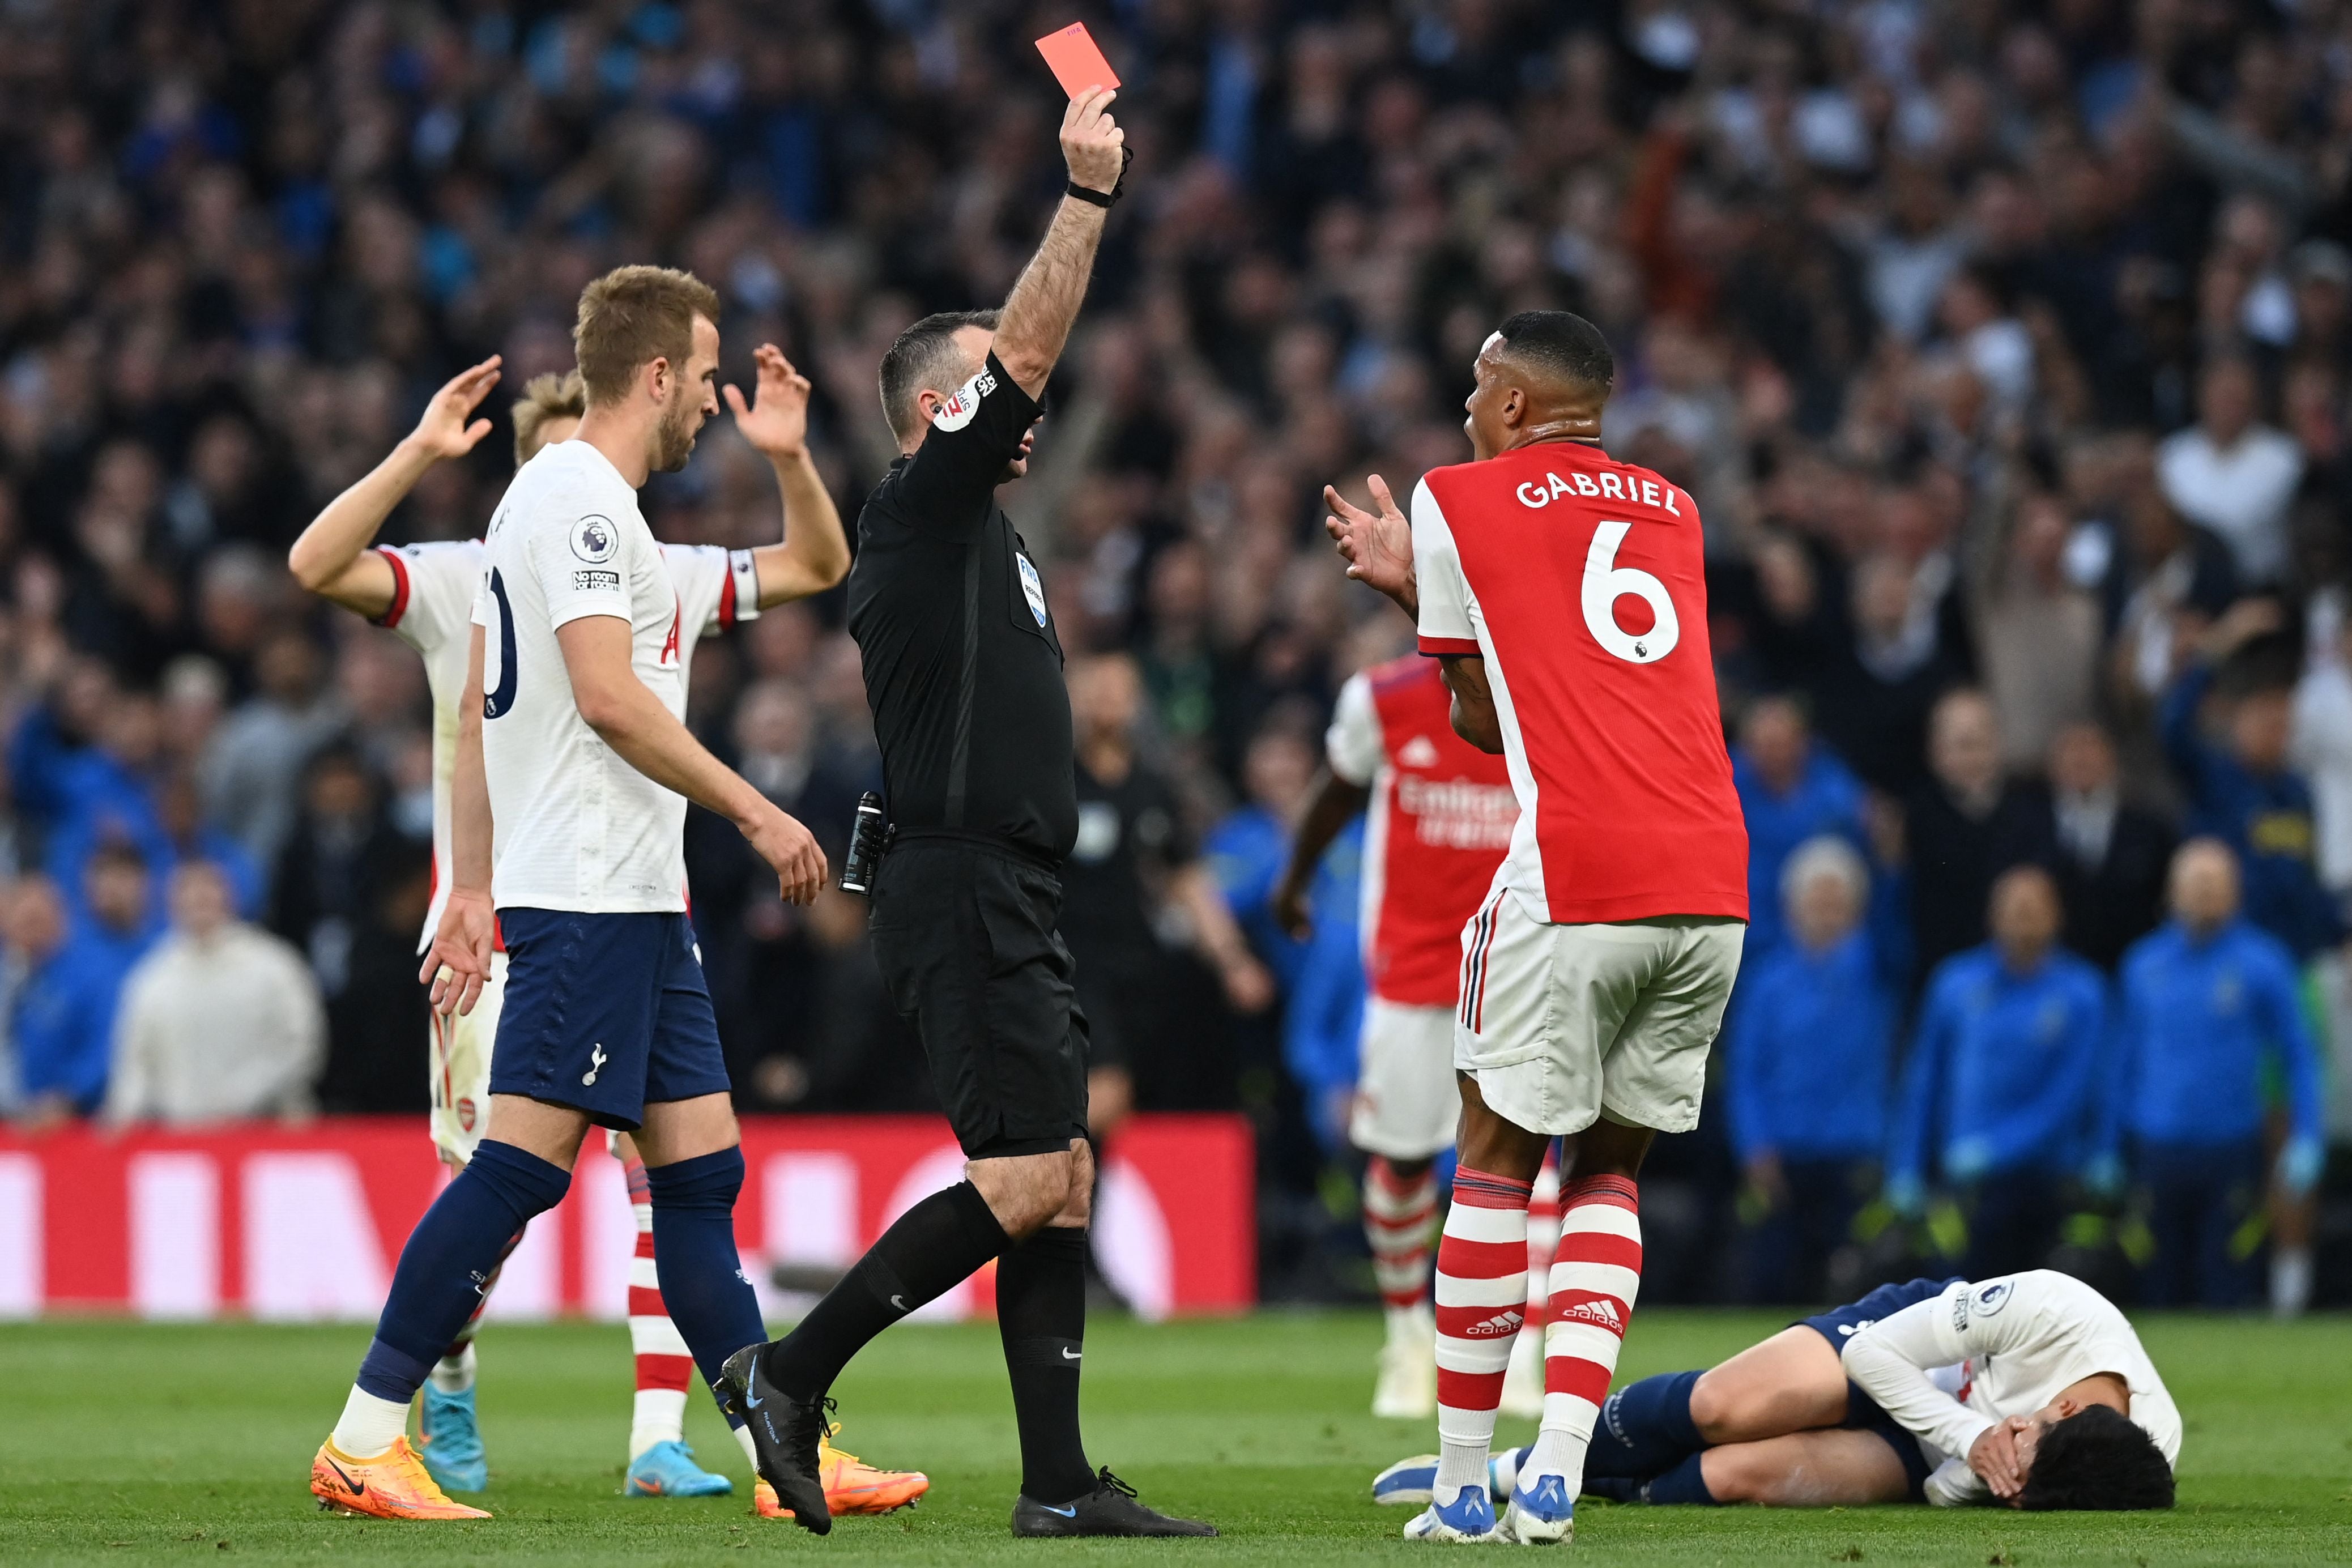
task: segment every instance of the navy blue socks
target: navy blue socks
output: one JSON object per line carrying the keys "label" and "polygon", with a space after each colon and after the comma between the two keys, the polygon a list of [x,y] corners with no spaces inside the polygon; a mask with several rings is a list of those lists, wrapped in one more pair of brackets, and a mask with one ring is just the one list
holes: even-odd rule
{"label": "navy blue socks", "polygon": [[570,1188],[571,1173],[515,1146],[486,1140],[460,1174],[446,1187],[414,1229],[402,1252],[373,1341],[356,1381],[365,1394],[405,1405],[472,1315],[510,1241],[533,1217],[556,1205]]}
{"label": "navy blue socks", "polygon": [[1585,1477],[1645,1478],[1656,1475],[1706,1447],[1690,1414],[1691,1393],[1701,1374],[1699,1371],[1652,1375],[1609,1394],[1595,1425],[1586,1459]]}
{"label": "navy blue socks", "polygon": [[1686,1505],[1718,1506],[1717,1500],[1707,1489],[1703,1473],[1703,1453],[1693,1453],[1666,1472],[1657,1476],[1640,1488],[1636,1495],[1640,1501],[1658,1505]]}
{"label": "navy blue socks", "polygon": [[747,1170],[739,1146],[646,1170],[651,1204],[656,1273],[662,1297],[706,1384],[716,1384],[725,1360],[740,1348],[764,1341],[766,1333],[755,1293],[741,1268],[733,1229],[733,1208]]}

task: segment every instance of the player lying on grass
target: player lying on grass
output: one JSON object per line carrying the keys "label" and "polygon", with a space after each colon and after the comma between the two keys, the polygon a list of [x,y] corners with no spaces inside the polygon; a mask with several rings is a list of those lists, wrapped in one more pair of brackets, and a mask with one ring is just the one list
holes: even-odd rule
{"label": "player lying on grass", "polygon": [[[1982,1282],[1919,1280],[1880,1288],[1856,1302],[1801,1321],[1709,1370],[1653,1375],[1610,1396],[1588,1452],[1584,1492],[1629,1502],[1827,1507],[1913,1500],[1948,1507],[1989,1502],[2027,1510],[2169,1509],[2183,1427],[2178,1410],[2127,1320],[2096,1290],[2064,1274],[2042,1269]],[[1417,1506],[1429,1502],[1437,1460],[1426,1455],[1391,1466],[1374,1481],[1376,1501]],[[1499,1455],[1489,1469],[1496,1501],[1507,1499],[1528,1449]]]}
{"label": "player lying on grass", "polygon": [[[496,355],[453,378],[431,399],[415,429],[382,463],[329,504],[291,547],[289,565],[306,588],[393,631],[424,658],[435,711],[436,891],[418,951],[428,947],[451,885],[449,794],[467,664],[472,604],[485,567],[482,541],[434,541],[396,549],[373,543],[385,521],[436,463],[467,455],[492,427],[474,414],[500,376]],[[787,531],[782,542],[748,550],[663,544],[659,551],[677,593],[681,681],[690,668],[695,640],[837,584],[849,556],[837,512],[805,444],[809,384],[772,344],[756,351],[754,397],[724,389],[741,435],[773,467]],[[726,1495],[734,1489],[729,1478],[702,1470],[682,1439],[691,1358],[661,1296],[656,1275],[649,1184],[633,1141],[616,1131],[609,1143],[624,1170],[639,1236],[628,1279],[629,1320],[636,1384],[624,1494],[635,1498]],[[471,1014],[435,1014],[430,1029],[431,1132],[444,1163],[461,1172],[489,1129],[491,1047],[501,1010],[505,956],[499,952]],[[476,1310],[435,1369],[423,1393],[420,1459],[445,1491],[480,1492],[488,1480],[474,1403]],[[532,378],[512,407],[517,468],[575,433],[587,404],[578,370]],[[825,1477],[837,1512],[876,1511],[914,1501],[929,1485],[920,1473],[877,1471],[827,1444]],[[772,1487],[755,1487],[756,1510],[766,1517],[781,1517]],[[493,1269],[482,1303],[498,1282]]]}

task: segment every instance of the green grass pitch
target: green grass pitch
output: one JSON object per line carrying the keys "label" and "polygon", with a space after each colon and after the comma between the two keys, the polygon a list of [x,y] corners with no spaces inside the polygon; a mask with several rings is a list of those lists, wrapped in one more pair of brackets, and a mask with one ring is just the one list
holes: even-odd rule
{"label": "green grass pitch", "polygon": [[[309,1458],[335,1414],[365,1341],[364,1329],[79,1321],[0,1326],[0,1563],[235,1562],[712,1563],[727,1552],[908,1564],[1202,1561],[1307,1566],[1425,1558],[1439,1549],[1399,1541],[1404,1512],[1368,1502],[1369,1479],[1387,1460],[1433,1446],[1424,1424],[1378,1422],[1365,1413],[1377,1322],[1370,1313],[1267,1314],[1248,1321],[1093,1326],[1086,1392],[1089,1447],[1160,1505],[1212,1518],[1226,1536],[1199,1542],[1013,1542],[1005,1523],[1017,1478],[1008,1398],[992,1326],[898,1328],[862,1356],[839,1387],[846,1446],[876,1460],[928,1469],[935,1489],[919,1508],[886,1518],[845,1520],[823,1542],[748,1515],[748,1468],[707,1404],[689,1415],[688,1440],[743,1489],[735,1500],[630,1502],[617,1497],[630,1384],[626,1336],[617,1325],[490,1326],[482,1336],[481,1411],[492,1464],[491,1522],[457,1526],[393,1525],[317,1514],[305,1489]],[[1573,1553],[1606,1564],[2256,1564],[2352,1563],[2352,1319],[2305,1323],[2175,1317],[2143,1325],[2189,1422],[2179,1510],[2168,1516],[2039,1516],[1896,1508],[1804,1513],[1586,1507]],[[1638,1320],[1625,1353],[1628,1375],[1711,1363],[1775,1326],[1767,1315],[1654,1310]]]}

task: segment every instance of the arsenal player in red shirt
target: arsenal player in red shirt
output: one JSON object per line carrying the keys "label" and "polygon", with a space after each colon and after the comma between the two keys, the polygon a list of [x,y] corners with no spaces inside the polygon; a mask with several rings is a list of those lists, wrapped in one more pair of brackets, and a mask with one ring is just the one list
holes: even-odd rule
{"label": "arsenal player in red shirt", "polygon": [[[1426,1418],[1435,1411],[1434,1327],[1425,1302],[1438,1194],[1433,1158],[1452,1144],[1457,1115],[1453,1043],[1462,928],[1475,911],[1510,841],[1518,809],[1504,762],[1462,741],[1450,727],[1448,693],[1435,661],[1410,655],[1357,672],[1340,690],[1326,739],[1327,766],[1314,788],[1274,901],[1274,914],[1296,936],[1308,929],[1305,893],[1329,843],[1359,812],[1367,812],[1360,917],[1368,995],[1360,1038],[1360,1070],[1349,1123],[1349,1142],[1369,1155],[1362,1194],[1363,1221],[1388,1321],[1372,1412],[1380,1416]],[[1529,1333],[1521,1414],[1535,1415],[1541,1397],[1537,1335]],[[1552,1237],[1544,1235],[1539,1256],[1548,1263]]]}
{"label": "arsenal player in red shirt", "polygon": [[[1654,472],[1610,458],[1598,440],[1614,360],[1596,328],[1567,311],[1515,314],[1481,347],[1465,422],[1476,460],[1430,471],[1414,492],[1410,523],[1375,476],[1370,513],[1327,489],[1329,530],[1355,576],[1388,595],[1417,619],[1421,651],[1441,660],[1456,733],[1506,760],[1520,810],[1510,849],[1464,935],[1454,1050],[1461,1099],[1460,1167],[1437,1263],[1440,1459],[1433,1506],[1405,1529],[1413,1539],[1557,1542],[1569,1537],[1587,1447],[1638,1289],[1641,1258],[1635,1175],[1654,1133],[1695,1127],[1708,1056],[1738,969],[1745,930],[1747,838],[1722,731],[1708,643],[1700,519],[1689,495]],[[1530,1187],[1551,1137],[1566,1136],[1561,1236],[1550,1278],[1545,1413],[1538,1440],[1499,1526],[1485,1494],[1486,1463],[1510,1344],[1523,1316],[1524,1222]]]}

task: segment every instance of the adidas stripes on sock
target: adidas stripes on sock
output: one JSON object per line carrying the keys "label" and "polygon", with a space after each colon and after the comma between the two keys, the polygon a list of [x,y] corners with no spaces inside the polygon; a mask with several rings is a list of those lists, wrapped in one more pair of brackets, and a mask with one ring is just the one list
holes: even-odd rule
{"label": "adidas stripes on sock", "polygon": [[1436,1309],[1440,1461],[1434,1489],[1439,1501],[1449,1500],[1463,1487],[1486,1484],[1487,1458],[1512,1344],[1524,1321],[1527,1291],[1526,1215],[1532,1184],[1465,1167],[1459,1167],[1437,1257]]}
{"label": "adidas stripes on sock", "polygon": [[1630,1178],[1606,1174],[1580,1179],[1564,1192],[1561,1237],[1552,1269],[1544,1415],[1528,1473],[1561,1475],[1572,1498],[1580,1489],[1589,1443],[1615,1370],[1625,1330],[1638,1292],[1642,1256],[1636,1185]]}

